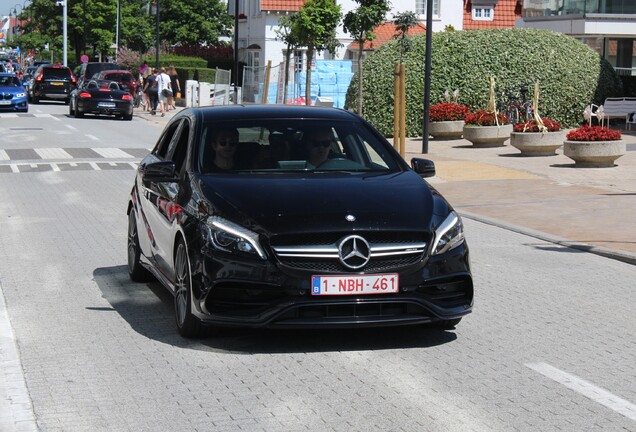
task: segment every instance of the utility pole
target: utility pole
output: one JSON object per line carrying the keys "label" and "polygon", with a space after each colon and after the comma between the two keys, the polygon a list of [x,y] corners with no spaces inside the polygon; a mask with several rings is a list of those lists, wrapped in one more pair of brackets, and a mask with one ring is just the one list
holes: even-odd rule
{"label": "utility pole", "polygon": [[424,104],[423,129],[422,154],[427,154],[429,150],[429,121],[430,95],[432,59],[432,20],[433,0],[426,0],[427,7],[426,18],[426,38],[425,77]]}

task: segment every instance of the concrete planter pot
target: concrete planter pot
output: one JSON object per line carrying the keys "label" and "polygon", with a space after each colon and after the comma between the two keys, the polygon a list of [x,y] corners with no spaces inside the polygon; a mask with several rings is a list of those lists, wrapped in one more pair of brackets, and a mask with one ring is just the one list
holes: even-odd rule
{"label": "concrete planter pot", "polygon": [[463,134],[464,123],[463,119],[458,121],[451,121],[429,122],[429,134],[435,138],[452,139],[460,139]]}
{"label": "concrete planter pot", "polygon": [[562,145],[566,135],[566,131],[557,131],[555,132],[548,132],[544,133],[540,132],[512,132],[510,145],[520,150],[522,155],[527,156],[549,156],[556,155],[556,150]]}
{"label": "concrete planter pot", "polygon": [[510,124],[507,125],[495,126],[476,126],[464,125],[463,132],[464,139],[472,142],[473,146],[477,148],[496,147],[503,146],[508,139],[510,139],[510,135],[513,130],[513,126]]}
{"label": "concrete planter pot", "polygon": [[575,167],[611,167],[615,166],[614,161],[626,153],[626,144],[624,140],[602,141],[572,141],[564,140],[564,154],[575,161]]}

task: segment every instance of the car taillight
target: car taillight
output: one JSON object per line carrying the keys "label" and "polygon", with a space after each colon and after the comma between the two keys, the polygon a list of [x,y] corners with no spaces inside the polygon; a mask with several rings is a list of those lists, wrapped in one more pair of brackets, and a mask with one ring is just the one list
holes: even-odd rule
{"label": "car taillight", "polygon": [[41,73],[36,77],[36,81],[42,81],[43,77],[43,72],[39,72]]}
{"label": "car taillight", "polygon": [[88,92],[81,92],[79,95],[80,98],[90,98],[92,97],[90,93]]}
{"label": "car taillight", "polygon": [[71,80],[74,85],[77,81],[76,77],[72,74],[74,73],[71,73]]}
{"label": "car taillight", "polygon": [[122,100],[132,100],[132,96],[130,94],[126,94],[122,96]]}

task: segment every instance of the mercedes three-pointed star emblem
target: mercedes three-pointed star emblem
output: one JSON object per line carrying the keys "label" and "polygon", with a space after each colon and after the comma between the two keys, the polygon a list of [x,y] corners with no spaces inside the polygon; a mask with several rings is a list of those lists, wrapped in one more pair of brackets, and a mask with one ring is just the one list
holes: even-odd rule
{"label": "mercedes three-pointed star emblem", "polygon": [[363,237],[356,235],[351,235],[341,240],[338,246],[340,260],[342,264],[351,269],[359,269],[365,266],[370,261],[370,247],[367,241]]}

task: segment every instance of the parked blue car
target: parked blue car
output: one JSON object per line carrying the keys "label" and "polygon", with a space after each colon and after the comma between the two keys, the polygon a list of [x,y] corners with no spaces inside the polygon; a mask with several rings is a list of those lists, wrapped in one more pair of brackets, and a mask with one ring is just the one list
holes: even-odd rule
{"label": "parked blue car", "polygon": [[13,73],[0,73],[0,111],[11,111],[28,112],[28,108],[27,93],[20,79]]}

